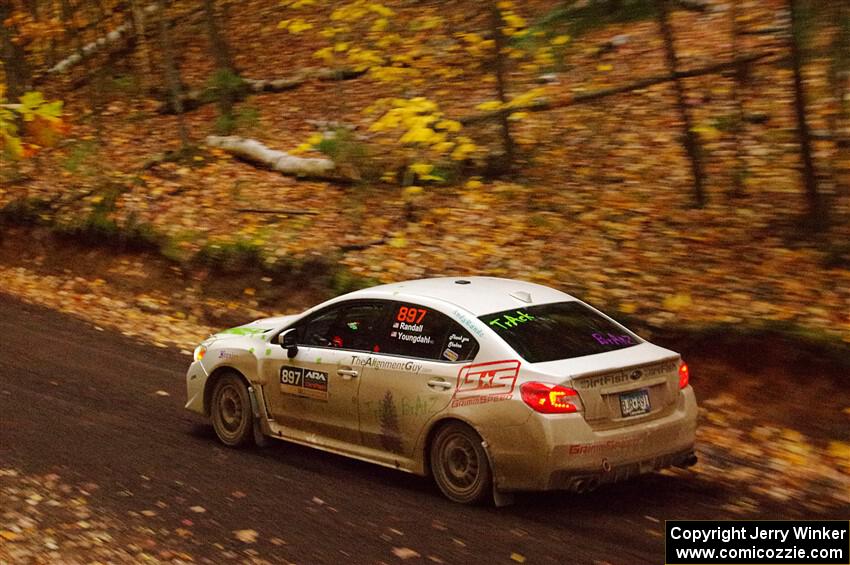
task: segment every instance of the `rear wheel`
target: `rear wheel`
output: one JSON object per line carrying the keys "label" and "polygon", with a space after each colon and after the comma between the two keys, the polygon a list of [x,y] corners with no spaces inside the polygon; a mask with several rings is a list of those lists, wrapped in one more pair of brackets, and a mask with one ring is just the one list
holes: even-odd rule
{"label": "rear wheel", "polygon": [[253,417],[247,387],[242,379],[235,374],[229,373],[219,378],[215,385],[212,396],[211,411],[211,417],[214,429],[221,442],[232,447],[247,445],[253,437]]}
{"label": "rear wheel", "polygon": [[467,425],[457,422],[452,422],[438,430],[431,445],[430,456],[431,469],[436,483],[444,495],[452,501],[467,504],[481,503],[489,495],[492,482],[492,475],[487,455],[482,444],[482,438]]}

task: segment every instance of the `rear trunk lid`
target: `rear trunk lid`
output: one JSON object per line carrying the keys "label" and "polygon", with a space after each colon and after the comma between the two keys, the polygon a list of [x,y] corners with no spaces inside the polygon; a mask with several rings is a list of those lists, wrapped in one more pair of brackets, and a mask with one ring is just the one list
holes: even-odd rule
{"label": "rear trunk lid", "polygon": [[561,384],[575,389],[581,398],[584,418],[595,429],[606,429],[627,426],[666,416],[675,409],[678,389],[678,371],[680,356],[675,352],[644,342],[635,347],[571,359],[535,364],[534,370],[554,376]]}

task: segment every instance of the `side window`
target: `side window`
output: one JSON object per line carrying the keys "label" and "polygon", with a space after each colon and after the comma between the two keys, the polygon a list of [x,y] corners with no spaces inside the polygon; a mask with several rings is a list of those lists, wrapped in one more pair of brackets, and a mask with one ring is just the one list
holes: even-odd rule
{"label": "side window", "polygon": [[297,330],[299,344],[310,346],[329,347],[351,349],[365,351],[377,351],[377,337],[385,321],[386,304],[374,302],[355,302],[344,304],[340,304],[318,313]]}
{"label": "side window", "polygon": [[331,329],[331,346],[364,351],[379,351],[378,342],[379,331],[384,325],[385,303],[361,303],[344,308]]}
{"label": "side window", "polygon": [[445,348],[442,351],[441,358],[451,361],[465,361],[472,360],[478,352],[479,344],[471,334],[461,326],[454,321],[450,320],[451,325]]}
{"label": "side window", "polygon": [[471,359],[477,353],[478,343],[467,331],[441,312],[412,303],[395,302],[390,311],[391,321],[384,337],[380,340],[381,352],[391,354],[419,358],[454,362]]}
{"label": "side window", "polygon": [[331,329],[339,315],[341,309],[337,308],[332,308],[319,313],[314,317],[306,322],[306,324],[298,328],[298,343],[310,346],[331,346]]}

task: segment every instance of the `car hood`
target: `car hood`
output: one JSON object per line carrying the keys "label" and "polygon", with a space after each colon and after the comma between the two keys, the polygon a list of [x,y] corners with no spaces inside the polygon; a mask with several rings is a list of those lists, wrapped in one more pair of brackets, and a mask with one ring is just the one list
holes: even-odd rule
{"label": "car hood", "polygon": [[288,315],[265,318],[259,319],[240,327],[245,328],[261,328],[265,331],[271,329],[281,328],[292,322],[300,316],[300,314],[293,315]]}
{"label": "car hood", "polygon": [[286,315],[259,319],[243,325],[223,330],[211,336],[215,341],[233,339],[243,337],[263,339],[264,335],[269,331],[284,327],[299,317],[299,315]]}

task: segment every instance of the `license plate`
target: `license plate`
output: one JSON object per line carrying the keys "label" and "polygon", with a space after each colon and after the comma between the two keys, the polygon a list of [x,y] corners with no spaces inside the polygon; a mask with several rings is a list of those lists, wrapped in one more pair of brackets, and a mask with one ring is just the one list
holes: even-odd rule
{"label": "license plate", "polygon": [[623,417],[628,417],[648,413],[651,409],[649,395],[647,388],[637,391],[620,394],[619,400]]}

